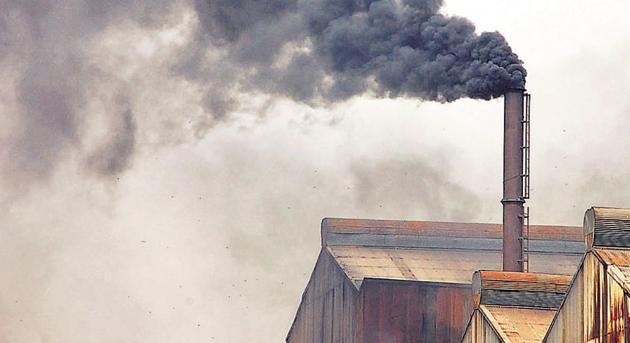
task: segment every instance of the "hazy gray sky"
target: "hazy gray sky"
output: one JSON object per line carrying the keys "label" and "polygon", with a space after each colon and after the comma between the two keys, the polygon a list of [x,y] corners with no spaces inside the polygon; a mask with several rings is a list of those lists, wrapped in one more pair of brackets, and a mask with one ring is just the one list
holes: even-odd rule
{"label": "hazy gray sky", "polygon": [[[280,96],[236,87],[216,88],[217,80],[229,80],[235,70],[222,48],[208,45],[198,34],[200,26],[193,3],[184,0],[112,5],[98,1],[0,1],[0,286],[0,340],[10,342],[283,342],[318,253],[320,220],[327,216],[427,220],[498,221],[500,217],[502,126],[502,101],[461,100],[445,104],[406,99],[376,99],[369,96],[352,97],[333,106],[313,107]],[[583,211],[592,205],[630,207],[630,140],[628,134],[630,127],[630,29],[627,24],[630,2],[621,0],[584,1],[447,0],[442,13],[466,17],[476,23],[478,32],[499,30],[525,63],[532,100],[532,222],[581,225]],[[293,26],[290,18],[280,24]]]}

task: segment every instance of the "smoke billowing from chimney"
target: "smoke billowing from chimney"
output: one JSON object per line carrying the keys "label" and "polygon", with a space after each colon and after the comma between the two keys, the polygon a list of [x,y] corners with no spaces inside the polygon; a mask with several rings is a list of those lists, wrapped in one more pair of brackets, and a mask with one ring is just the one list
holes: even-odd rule
{"label": "smoke billowing from chimney", "polygon": [[522,63],[499,32],[476,33],[474,24],[464,18],[447,16],[439,13],[443,0],[311,0],[307,1],[293,0],[256,1],[250,0],[196,0],[196,7],[205,32],[216,45],[227,48],[231,56],[242,65],[240,70],[247,75],[246,86],[265,92],[277,93],[299,101],[314,103],[329,103],[368,92],[381,97],[412,97],[430,101],[450,102],[461,98],[490,99],[502,95],[507,88],[523,88],[526,74]]}
{"label": "smoke billowing from chimney", "polygon": [[[0,155],[0,176],[18,189],[27,184],[47,179],[63,161],[75,158],[87,162],[81,168],[93,175],[114,178],[131,166],[138,149],[148,141],[180,142],[201,137],[218,123],[236,118],[232,114],[246,107],[246,113],[262,113],[265,109],[248,107],[253,95],[262,95],[268,103],[277,99],[289,99],[312,106],[327,106],[361,94],[379,97],[410,97],[425,100],[447,102],[462,98],[489,99],[500,96],[507,88],[524,86],[526,72],[517,56],[498,32],[476,33],[474,25],[467,19],[440,14],[441,0],[197,0],[110,2],[91,0],[78,2],[66,1],[52,2],[9,2],[6,16],[0,15],[0,45],[7,47],[0,52],[0,73],[6,86],[3,92],[12,96],[0,103],[4,111],[11,114],[10,127],[0,138],[6,148]],[[179,90],[191,95],[200,112],[175,110],[159,117],[164,105],[149,108],[146,103],[158,103],[157,99],[147,100],[150,86],[138,87],[140,81],[178,84]],[[149,50],[122,48],[117,55],[104,47],[123,25],[132,37],[133,30],[151,32],[148,37],[158,37],[159,28],[176,28],[178,39],[150,42],[157,45]],[[93,142],[88,129],[98,120],[103,117],[103,142]],[[123,89],[129,108],[115,108],[108,103]],[[129,68],[107,64],[122,57]],[[192,134],[187,131],[186,122],[192,127]],[[159,43],[175,50],[161,49]],[[155,126],[148,134],[147,124]],[[147,65],[143,58],[153,59]]]}

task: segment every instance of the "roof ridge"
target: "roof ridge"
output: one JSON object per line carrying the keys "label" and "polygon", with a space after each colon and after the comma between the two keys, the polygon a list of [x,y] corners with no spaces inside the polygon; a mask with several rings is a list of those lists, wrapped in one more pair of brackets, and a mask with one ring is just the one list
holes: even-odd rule
{"label": "roof ridge", "polygon": [[[323,218],[321,225],[321,232],[322,246],[333,245],[331,241],[351,241],[357,238],[372,240],[374,244],[378,245],[394,236],[401,238],[426,237],[439,237],[451,239],[462,238],[491,238],[498,239],[502,238],[502,228],[500,224],[484,223],[439,222],[431,221],[403,221],[387,220]],[[530,240],[544,240],[570,242],[583,242],[583,232],[582,227],[566,226],[532,225],[530,229]]]}

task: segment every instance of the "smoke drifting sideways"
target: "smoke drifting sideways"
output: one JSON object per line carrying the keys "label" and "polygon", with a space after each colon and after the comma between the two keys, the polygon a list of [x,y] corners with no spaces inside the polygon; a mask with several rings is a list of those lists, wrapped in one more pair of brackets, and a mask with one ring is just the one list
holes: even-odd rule
{"label": "smoke drifting sideways", "polygon": [[462,98],[482,99],[487,100],[501,96],[507,88],[524,88],[526,73],[524,65],[499,32],[476,33],[474,24],[465,18],[447,16],[439,13],[443,0],[312,0],[308,1],[290,0],[256,1],[238,0],[196,0],[195,5],[204,29],[205,39],[227,50],[231,61],[237,61],[240,74],[239,87],[274,93],[311,104],[332,103],[365,93],[381,97],[410,97],[431,101],[450,102]]}
{"label": "smoke drifting sideways", "polygon": [[[407,97],[429,101],[450,102],[461,98],[490,99],[500,96],[507,88],[524,87],[526,72],[521,61],[499,32],[476,33],[474,24],[463,18],[440,14],[442,0],[198,0],[113,2],[64,0],[55,2],[10,1],[0,17],[0,74],[4,84],[0,88],[6,96],[0,99],[0,110],[8,114],[6,127],[0,130],[0,139],[5,148],[0,153],[0,174],[7,185],[21,191],[29,184],[48,179],[58,166],[70,158],[78,159],[87,174],[110,180],[129,169],[148,135],[159,136],[155,141],[179,142],[202,137],[219,123],[230,122],[240,110],[262,117],[267,107],[250,108],[248,102],[260,95],[267,102],[286,98],[312,107],[330,106],[359,95],[379,97]],[[175,50],[172,45],[155,64],[145,63],[142,67],[96,63],[94,52],[117,26],[140,27],[151,35],[179,24],[189,13],[191,33]],[[149,81],[164,84],[181,80],[176,90],[201,94],[198,105],[202,113],[187,110],[171,114],[169,118],[146,105],[151,95],[138,86],[141,81],[150,89]],[[158,129],[146,127],[151,120],[171,123]],[[95,122],[102,132],[96,142],[90,129]],[[101,56],[100,61],[111,61],[115,56]],[[193,130],[181,130],[190,122]],[[105,109],[96,114],[95,108]]]}
{"label": "smoke drifting sideways", "polygon": [[[4,146],[0,153],[0,184],[7,193],[23,194],[31,185],[47,181],[60,164],[71,158],[79,159],[80,168],[87,174],[108,180],[123,172],[131,166],[135,150],[137,133],[133,99],[122,91],[126,85],[116,78],[114,71],[96,63],[91,55],[92,44],[98,43],[108,29],[130,19],[139,25],[150,26],[152,18],[167,17],[165,3],[157,0],[151,5],[89,1],[8,1],[0,4],[0,77],[3,96],[0,100],[0,110],[3,114],[4,125],[0,132],[0,142]],[[88,127],[96,123],[99,127],[100,135],[94,140],[94,131]]]}

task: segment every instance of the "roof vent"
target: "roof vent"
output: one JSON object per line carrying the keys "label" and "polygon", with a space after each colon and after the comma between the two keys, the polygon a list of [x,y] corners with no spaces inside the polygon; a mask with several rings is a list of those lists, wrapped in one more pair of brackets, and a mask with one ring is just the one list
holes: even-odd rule
{"label": "roof vent", "polygon": [[630,209],[614,208],[593,207],[586,211],[583,225],[586,247],[587,250],[597,247],[622,248],[630,248]]}
{"label": "roof vent", "polygon": [[485,271],[478,271],[474,273],[472,283],[475,305],[491,305],[536,308],[541,308],[556,309],[560,306],[571,281],[571,276],[545,274],[537,273],[509,272]]}

